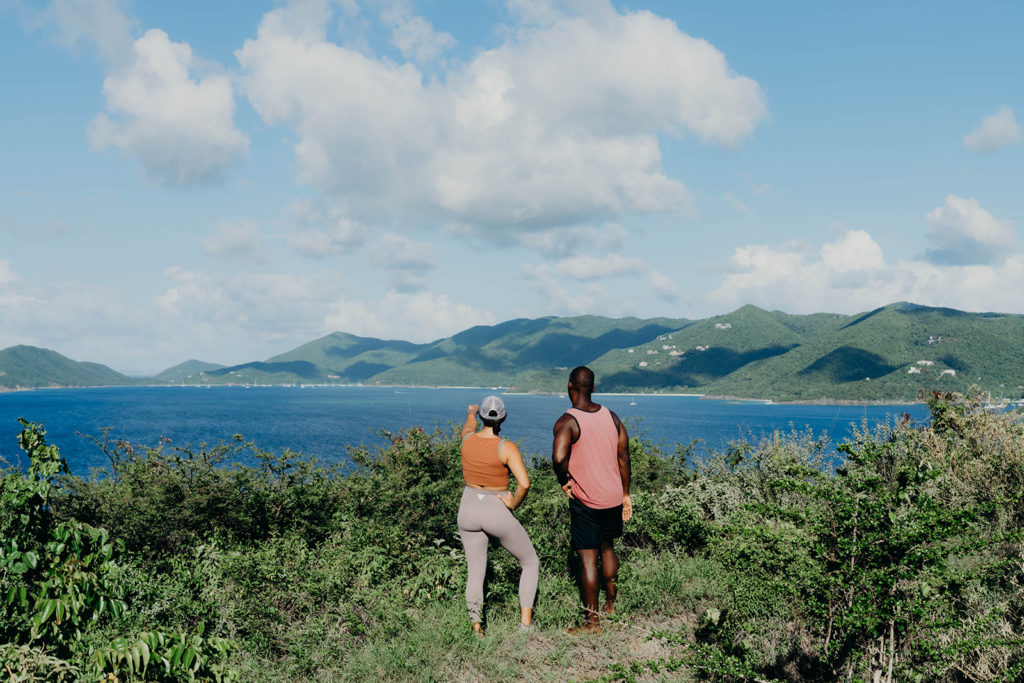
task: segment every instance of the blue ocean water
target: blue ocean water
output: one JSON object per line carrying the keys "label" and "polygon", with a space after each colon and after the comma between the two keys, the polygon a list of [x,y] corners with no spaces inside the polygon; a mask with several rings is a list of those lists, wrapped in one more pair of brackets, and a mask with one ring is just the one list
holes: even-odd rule
{"label": "blue ocean water", "polygon": [[[17,444],[18,417],[45,424],[48,441],[59,446],[74,474],[87,474],[91,468],[108,466],[101,449],[83,435],[100,436],[102,428],[110,428],[109,439],[124,439],[141,446],[152,445],[167,437],[172,447],[229,441],[236,432],[265,450],[278,452],[286,448],[330,462],[349,463],[346,446],[384,444],[379,430],[396,431],[414,426],[445,429],[461,427],[468,404],[477,403],[488,393],[501,393],[509,414],[502,435],[519,442],[526,457],[548,458],[551,445],[551,425],[569,405],[567,397],[512,394],[478,389],[365,387],[196,387],[166,386],[56,389],[0,393],[0,455],[10,463],[26,465]],[[918,422],[929,418],[923,405],[865,406],[803,405],[706,400],[692,396],[639,395],[596,395],[594,399],[617,412],[633,435],[640,435],[670,450],[673,444],[700,440],[699,449],[723,449],[732,441],[768,437],[775,431],[812,430],[815,435],[826,433],[835,444],[850,437],[852,424],[888,422],[905,413]]]}

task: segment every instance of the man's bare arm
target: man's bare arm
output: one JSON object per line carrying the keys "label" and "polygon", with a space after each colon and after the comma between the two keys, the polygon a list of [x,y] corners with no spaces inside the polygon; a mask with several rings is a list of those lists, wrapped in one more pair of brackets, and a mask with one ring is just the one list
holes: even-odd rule
{"label": "man's bare arm", "polygon": [[553,430],[552,462],[553,468],[560,485],[565,486],[569,480],[569,461],[574,434],[573,427],[577,425],[575,419],[568,415],[562,415],[555,424]]}
{"label": "man's bare arm", "polygon": [[617,454],[618,465],[623,489],[623,521],[628,521],[632,516],[633,511],[630,493],[631,465],[629,449],[629,437],[626,429],[616,414],[611,412],[618,431]]}

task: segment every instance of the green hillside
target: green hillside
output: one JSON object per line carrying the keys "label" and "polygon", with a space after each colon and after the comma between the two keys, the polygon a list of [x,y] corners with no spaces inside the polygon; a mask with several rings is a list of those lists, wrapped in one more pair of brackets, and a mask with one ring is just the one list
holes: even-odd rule
{"label": "green hillside", "polygon": [[746,306],[732,313],[695,322],[639,346],[614,350],[593,362],[594,370],[602,377],[601,386],[605,391],[701,391],[712,382],[745,368],[756,367],[766,360],[780,356],[808,341],[814,336],[842,324],[844,317],[826,314],[795,316],[779,312],[768,312],[753,306]]}
{"label": "green hillside", "polygon": [[222,365],[205,362],[193,359],[174,366],[154,376],[154,379],[170,382],[194,382],[199,381],[201,373],[219,369],[225,367]]}
{"label": "green hillside", "polygon": [[0,350],[0,386],[8,389],[23,388],[115,385],[136,384],[140,381],[132,379],[100,364],[74,361],[54,351],[26,345],[19,345]]}
{"label": "green hillside", "polygon": [[[146,381],[216,384],[341,384],[504,387],[519,391],[563,392],[569,368],[589,364],[597,374],[599,392],[677,392],[778,400],[915,400],[921,391],[966,391],[972,384],[999,398],[1018,399],[1024,396],[1024,316],[963,311],[898,303],[857,315],[816,314],[796,315],[746,306],[727,314],[696,321],[667,318],[646,319],[587,316],[511,320],[495,325],[474,327],[428,344],[370,338],[336,332],[269,359],[225,367],[193,360],[175,366]],[[76,386],[138,383],[102,365],[74,362],[52,351],[22,346],[0,351],[0,387]]]}
{"label": "green hillside", "polygon": [[323,369],[325,377],[338,381],[358,383],[394,367],[410,362],[427,347],[409,342],[385,340],[355,336],[342,332],[336,332],[298,347],[290,351],[268,359],[268,363],[277,363],[298,361],[309,362]]}
{"label": "green hillside", "polygon": [[327,382],[330,378],[328,371],[313,363],[299,360],[282,362],[253,362],[220,368],[202,373],[200,382],[207,383],[248,384],[276,384],[321,383]]}
{"label": "green hillside", "polygon": [[685,320],[660,318],[654,319],[613,319],[596,316],[580,316],[568,318],[517,319],[493,326],[478,326],[434,343],[410,363],[385,371],[371,379],[375,383],[474,386],[515,386],[519,388],[554,390],[553,386],[537,385],[531,378],[556,368],[570,368],[599,357],[613,349],[643,343],[684,324]]}
{"label": "green hillside", "polygon": [[757,365],[747,367],[708,385],[709,393],[790,400],[827,398],[858,400],[915,399],[920,390],[963,390],[974,384],[998,397],[1019,398],[1024,384],[1024,316],[973,313],[899,303],[846,319],[842,326],[822,331],[797,348]]}

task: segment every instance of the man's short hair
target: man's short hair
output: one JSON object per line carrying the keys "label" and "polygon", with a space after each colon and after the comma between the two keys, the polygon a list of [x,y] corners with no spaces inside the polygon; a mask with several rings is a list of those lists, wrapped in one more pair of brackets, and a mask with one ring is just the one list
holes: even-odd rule
{"label": "man's short hair", "polygon": [[571,371],[569,379],[573,386],[585,392],[592,392],[594,388],[594,374],[592,370],[585,366],[578,366]]}

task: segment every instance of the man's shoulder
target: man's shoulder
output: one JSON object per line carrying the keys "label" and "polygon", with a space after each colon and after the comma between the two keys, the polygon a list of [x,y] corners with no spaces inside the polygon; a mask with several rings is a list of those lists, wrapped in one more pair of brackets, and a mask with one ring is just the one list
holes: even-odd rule
{"label": "man's shoulder", "polygon": [[568,411],[567,411],[558,418],[554,424],[553,431],[557,432],[562,429],[569,428],[571,429],[574,425],[578,424],[574,416]]}

